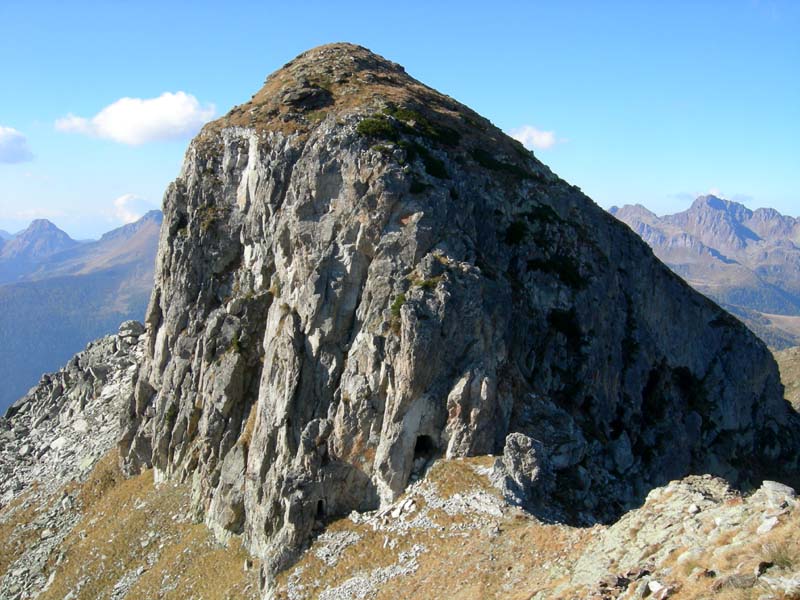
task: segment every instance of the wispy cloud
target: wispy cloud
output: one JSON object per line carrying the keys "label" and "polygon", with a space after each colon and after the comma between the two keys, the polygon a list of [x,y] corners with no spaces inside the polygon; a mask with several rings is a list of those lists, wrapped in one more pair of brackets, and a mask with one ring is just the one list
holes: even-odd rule
{"label": "wispy cloud", "polygon": [[133,98],[122,98],[103,109],[90,119],[70,114],[56,121],[55,126],[57,130],[103,138],[130,145],[140,145],[148,142],[184,139],[193,136],[216,112],[213,104],[202,105],[193,95],[181,91],[174,93],[167,92],[156,98],[149,99]]}
{"label": "wispy cloud", "polygon": [[4,163],[9,164],[25,162],[33,159],[33,155],[28,144],[27,138],[20,132],[14,128],[8,127],[0,126],[0,163]]}
{"label": "wispy cloud", "polygon": [[126,224],[134,222],[138,220],[147,212],[156,208],[149,202],[134,194],[126,194],[117,198],[113,202],[113,216],[118,220]]}
{"label": "wispy cloud", "polygon": [[529,124],[510,130],[509,135],[520,142],[526,147],[530,149],[548,149],[558,143],[564,141],[557,138],[555,132],[542,130]]}

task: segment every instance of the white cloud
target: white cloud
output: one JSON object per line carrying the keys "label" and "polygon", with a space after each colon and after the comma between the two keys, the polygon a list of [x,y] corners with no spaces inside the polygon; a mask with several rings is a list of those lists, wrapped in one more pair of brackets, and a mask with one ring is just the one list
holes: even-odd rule
{"label": "white cloud", "polygon": [[189,138],[216,114],[214,104],[202,106],[193,95],[180,91],[175,93],[165,92],[159,97],[150,99],[130,98],[122,98],[101,110],[98,114],[90,118],[81,117],[70,114],[56,121],[55,126],[60,131],[77,133],[111,140],[125,144],[138,145],[149,142]]}
{"label": "white cloud", "polygon": [[727,197],[721,192],[719,188],[715,187],[711,187],[708,192],[708,194],[716,197],[722,199],[727,199]]}
{"label": "white cloud", "polygon": [[22,133],[13,128],[9,127],[0,126],[0,163],[8,163],[6,164],[18,163],[33,160],[33,155],[28,144],[27,139]]}
{"label": "white cloud", "polygon": [[126,194],[117,198],[113,202],[113,214],[115,218],[125,224],[134,222],[138,220],[147,212],[156,208],[152,204],[140,197],[134,194]]}
{"label": "white cloud", "polygon": [[555,132],[542,130],[530,125],[524,125],[509,132],[512,137],[520,142],[529,149],[549,149],[557,143],[563,141],[556,138]]}

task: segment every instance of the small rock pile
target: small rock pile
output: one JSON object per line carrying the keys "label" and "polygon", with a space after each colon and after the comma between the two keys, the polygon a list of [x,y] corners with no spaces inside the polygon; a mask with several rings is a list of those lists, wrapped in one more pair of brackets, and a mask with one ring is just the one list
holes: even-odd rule
{"label": "small rock pile", "polygon": [[718,593],[724,589],[759,590],[765,599],[800,593],[800,554],[794,555],[799,549],[790,539],[796,537],[800,504],[792,487],[766,480],[756,492],[743,496],[732,491],[724,480],[705,475],[688,477],[652,491],[642,507],[630,512],[611,527],[597,528],[592,540],[574,566],[571,583],[591,590],[587,597],[599,599],[667,598],[682,589],[680,597],[690,597],[694,589]]}

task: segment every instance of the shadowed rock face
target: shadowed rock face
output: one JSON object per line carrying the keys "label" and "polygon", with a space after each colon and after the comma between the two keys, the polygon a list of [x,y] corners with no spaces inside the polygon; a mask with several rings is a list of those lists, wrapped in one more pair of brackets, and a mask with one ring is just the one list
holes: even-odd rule
{"label": "shadowed rock face", "polygon": [[250,549],[265,559],[270,573],[290,563],[322,520],[394,500],[432,457],[501,453],[508,433],[521,433],[537,441],[536,464],[548,472],[549,507],[576,522],[611,519],[640,500],[654,486],[692,472],[713,472],[742,485],[759,480],[771,465],[796,466],[796,441],[786,432],[798,422],[783,400],[776,365],[763,345],[738,322],[671,273],[634,234],[479,115],[409,77],[401,67],[354,45],[336,44],[308,51],[271,76],[251,101],[206,127],[189,146],[181,173],[166,193],[155,287],[146,319],[150,343],[130,404],[120,446],[128,472],[152,464],[163,477],[193,478],[195,508],[220,535],[243,532]]}

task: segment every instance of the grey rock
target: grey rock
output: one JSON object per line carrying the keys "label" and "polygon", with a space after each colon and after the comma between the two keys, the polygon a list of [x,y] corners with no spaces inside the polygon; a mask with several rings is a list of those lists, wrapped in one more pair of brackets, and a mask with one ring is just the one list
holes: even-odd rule
{"label": "grey rock", "polygon": [[507,436],[502,458],[496,461],[491,477],[493,484],[501,490],[506,498],[513,504],[529,507],[537,503],[541,506],[542,502],[548,499],[552,491],[553,479],[552,469],[547,460],[544,447],[541,443],[524,434],[518,433],[512,433]]}
{"label": "grey rock", "polygon": [[768,480],[764,480],[760,489],[771,498],[778,498],[782,497],[789,498],[795,498],[796,494],[795,490],[789,486],[779,482]]}
{"label": "grey rock", "polygon": [[[73,357],[62,370],[43,376],[41,382],[11,408],[2,422],[0,432],[13,435],[20,445],[0,445],[0,506],[5,506],[28,490],[32,484],[37,483],[37,497],[46,497],[59,491],[67,482],[82,481],[99,459],[113,448],[120,435],[120,416],[132,394],[136,365],[144,352],[144,339],[128,345],[124,352],[119,353],[122,337],[109,336],[91,343],[84,351]],[[58,525],[69,528],[73,522],[72,517],[65,517],[46,523],[53,536],[46,539],[54,548],[66,534]],[[60,504],[65,514],[73,514],[71,500],[66,496]],[[8,590],[0,585],[0,598]]]}
{"label": "grey rock", "polygon": [[49,447],[54,450],[61,450],[66,447],[69,441],[65,436],[60,436],[51,442],[50,441]]}
{"label": "grey rock", "polygon": [[122,323],[119,328],[118,335],[122,338],[137,338],[145,333],[145,328],[143,324],[134,320],[130,320]]}
{"label": "grey rock", "polygon": [[155,286],[146,318],[146,352],[125,412],[119,446],[127,473],[153,466],[159,477],[193,478],[196,509],[222,537],[242,530],[248,549],[264,561],[267,576],[291,563],[325,519],[392,503],[435,457],[500,453],[513,433],[509,475],[515,483],[538,482],[543,468],[553,475],[552,505],[583,508],[579,521],[611,520],[643,499],[649,489],[692,472],[714,472],[742,485],[798,468],[797,415],[783,402],[777,368],[765,347],[746,328],[663,266],[641,240],[478,114],[410,78],[400,67],[359,47],[336,43],[306,52],[270,78],[252,101],[205,127],[189,147],[181,172],[166,192]]}
{"label": "grey rock", "polygon": [[614,463],[617,472],[623,473],[631,467],[634,461],[630,440],[626,432],[623,431],[617,439],[613,441],[611,450]]}
{"label": "grey rock", "polygon": [[757,534],[762,535],[767,533],[773,529],[778,523],[778,517],[771,517],[765,518],[763,522],[759,526],[756,531]]}
{"label": "grey rock", "polygon": [[794,576],[786,577],[761,577],[759,581],[766,583],[770,589],[789,597],[795,596],[800,593],[800,575],[795,574]]}
{"label": "grey rock", "polygon": [[765,480],[755,494],[765,497],[770,506],[777,508],[783,507],[790,503],[796,502],[796,492],[792,487],[775,481]]}

